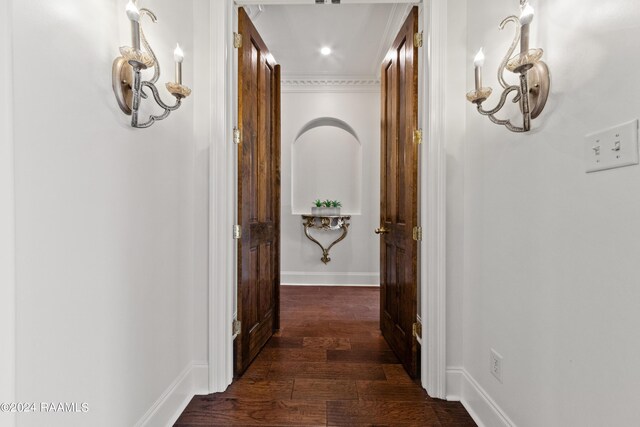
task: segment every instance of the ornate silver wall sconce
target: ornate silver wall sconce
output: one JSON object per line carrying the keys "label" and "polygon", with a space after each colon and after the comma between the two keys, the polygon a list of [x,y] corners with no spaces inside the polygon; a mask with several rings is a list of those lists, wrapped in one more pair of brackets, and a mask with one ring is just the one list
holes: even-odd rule
{"label": "ornate silver wall sconce", "polygon": [[[119,47],[121,55],[114,60],[112,72],[112,79],[113,89],[119,106],[124,113],[131,116],[131,126],[137,128],[147,128],[157,121],[165,119],[171,112],[178,109],[181,105],[182,99],[190,95],[192,90],[182,84],[182,63],[184,56],[179,44],[175,49],[174,58],[176,65],[175,81],[166,83],[166,88],[176,99],[175,105],[169,105],[163,102],[155,85],[160,76],[160,68],[156,57],[145,36],[140,24],[140,19],[146,15],[156,24],[157,19],[154,13],[147,9],[138,9],[133,0],[130,0],[125,11],[131,23],[132,39],[132,46]],[[151,92],[155,101],[165,111],[158,115],[150,115],[147,121],[140,123],[138,118],[141,99],[147,99],[148,95],[143,88],[148,88]],[[141,71],[153,67],[154,71],[153,77],[148,81],[142,81]],[[141,44],[145,46],[141,51]]]}
{"label": "ornate silver wall sconce", "polygon": [[[477,105],[477,109],[480,114],[487,116],[494,123],[501,125],[514,132],[528,132],[531,128],[531,120],[537,118],[544,109],[549,94],[550,80],[548,67],[541,59],[544,50],[537,48],[529,49],[529,36],[530,26],[535,12],[527,0],[520,0],[521,13],[520,17],[510,16],[504,19],[500,25],[500,29],[504,29],[508,22],[516,23],[516,33],[512,43],[498,70],[498,81],[504,90],[496,107],[490,110],[485,110],[481,104],[488,99],[492,92],[491,87],[482,87],[482,68],[484,61],[484,55],[481,48],[476,57],[474,62],[475,68],[475,90],[470,92],[465,95],[469,101]],[[518,103],[523,117],[523,126],[516,126],[507,119],[500,119],[495,116],[504,106],[508,96],[512,92],[516,92],[512,103]],[[509,85],[504,78],[505,69],[519,76],[519,85]],[[519,41],[520,43],[520,53],[512,56]]]}

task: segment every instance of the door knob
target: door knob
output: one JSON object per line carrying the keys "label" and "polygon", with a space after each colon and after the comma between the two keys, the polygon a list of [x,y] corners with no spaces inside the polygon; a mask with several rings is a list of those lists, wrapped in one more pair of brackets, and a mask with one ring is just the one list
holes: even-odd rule
{"label": "door knob", "polygon": [[385,228],[383,225],[382,227],[375,229],[375,233],[380,235],[381,234],[386,234],[390,232],[390,230]]}

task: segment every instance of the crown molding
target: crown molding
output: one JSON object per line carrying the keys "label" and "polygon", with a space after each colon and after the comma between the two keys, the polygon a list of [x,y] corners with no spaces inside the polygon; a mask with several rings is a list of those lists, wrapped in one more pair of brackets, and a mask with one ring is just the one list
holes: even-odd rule
{"label": "crown molding", "polygon": [[[308,0],[235,0],[235,6],[258,5],[306,5],[315,4]],[[390,3],[409,4],[416,4],[420,3],[420,0],[341,0],[341,4],[386,4]],[[319,6],[324,6],[324,4],[320,4]]]}
{"label": "crown molding", "polygon": [[283,92],[379,92],[380,88],[380,80],[371,76],[282,76],[281,87]]}

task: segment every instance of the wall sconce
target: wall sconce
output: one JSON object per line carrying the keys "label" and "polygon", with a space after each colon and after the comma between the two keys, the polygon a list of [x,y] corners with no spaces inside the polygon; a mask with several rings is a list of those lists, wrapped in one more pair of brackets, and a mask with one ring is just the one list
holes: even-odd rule
{"label": "wall sconce", "polygon": [[[516,23],[516,35],[498,70],[498,81],[504,90],[496,107],[490,110],[485,110],[481,104],[488,99],[492,92],[491,87],[482,87],[482,67],[484,63],[484,55],[481,48],[474,61],[475,71],[475,90],[470,92],[465,95],[469,101],[477,105],[477,109],[480,114],[487,116],[494,123],[501,125],[514,132],[528,132],[531,127],[531,120],[537,118],[543,110],[549,94],[550,82],[549,70],[546,64],[540,60],[543,54],[543,49],[529,49],[529,37],[530,25],[534,16],[534,11],[527,0],[520,0],[521,12],[520,17],[510,16],[503,20],[500,26],[501,31],[510,22]],[[512,103],[518,103],[523,117],[523,123],[521,127],[513,125],[510,120],[499,119],[495,116],[505,105],[507,97],[512,92],[517,92]],[[515,74],[519,74],[520,85],[508,85],[504,77],[505,69]],[[520,53],[511,57],[519,41],[520,43]]]}
{"label": "wall sconce", "polygon": [[[157,121],[165,119],[171,112],[178,109],[181,105],[182,99],[190,95],[192,90],[182,84],[182,63],[184,55],[179,45],[175,48],[174,55],[176,70],[175,81],[166,83],[166,88],[176,99],[175,105],[168,105],[163,102],[155,85],[160,76],[160,68],[156,57],[148,42],[140,25],[140,19],[145,15],[149,16],[153,23],[157,23],[157,18],[153,12],[147,9],[138,9],[133,0],[129,0],[126,9],[126,14],[131,22],[132,42],[132,47],[125,46],[120,48],[121,55],[114,60],[112,72],[113,89],[119,106],[124,113],[131,116],[131,126],[137,128],[147,128]],[[144,90],[145,86],[150,90],[156,102],[165,111],[159,115],[151,115],[146,122],[140,123],[138,117],[141,98],[147,99],[148,95]],[[142,81],[141,71],[152,67],[154,68],[153,77],[148,81]],[[141,50],[141,42],[145,49]]]}

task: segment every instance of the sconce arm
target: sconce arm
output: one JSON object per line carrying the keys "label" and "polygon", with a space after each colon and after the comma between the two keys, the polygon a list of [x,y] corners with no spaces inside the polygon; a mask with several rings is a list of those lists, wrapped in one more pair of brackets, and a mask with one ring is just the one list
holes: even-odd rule
{"label": "sconce arm", "polygon": [[[140,33],[142,42],[147,52],[150,54],[154,61],[154,74],[150,81],[150,82],[155,84],[158,80],[160,75],[160,66],[156,56],[153,50],[148,42],[143,29],[142,24],[140,27]],[[144,8],[140,10],[141,16],[145,15],[149,16],[152,22],[155,23],[157,22],[157,18],[155,14],[149,9]],[[146,98],[146,93],[145,95],[143,91],[142,97]]]}
{"label": "sconce arm", "polygon": [[[509,86],[504,77],[504,74],[506,70],[507,64],[512,56],[520,40],[521,34],[521,28],[519,18],[514,15],[504,18],[499,27],[502,31],[509,22],[513,22],[515,25],[515,33],[514,38],[502,61],[500,66],[498,69],[497,78],[503,88],[507,89]],[[518,102],[518,97],[514,98],[514,102]]]}
{"label": "sconce arm", "polygon": [[[511,131],[519,133],[527,131],[526,127],[519,127],[512,124],[510,120],[506,119],[499,119],[494,115],[502,109],[506,102],[508,96],[511,92],[515,91],[517,94],[517,98],[521,98],[521,88],[517,86],[513,85],[514,86],[508,86],[503,92],[501,96],[498,104],[495,108],[488,110],[483,109],[481,104],[477,104],[477,109],[479,113],[485,116],[488,116],[491,121],[496,124],[504,126]],[[526,118],[525,121],[526,124]]]}
{"label": "sconce arm", "polygon": [[143,81],[141,85],[149,88],[151,91],[156,102],[160,107],[164,109],[163,113],[159,115],[150,115],[149,120],[144,123],[137,123],[137,114],[135,115],[135,124],[133,115],[132,118],[132,126],[139,128],[145,128],[150,127],[154,122],[162,120],[169,116],[170,112],[178,109],[181,105],[181,98],[176,96],[176,103],[171,106],[164,103],[160,97],[159,92],[155,85],[149,81]]}

